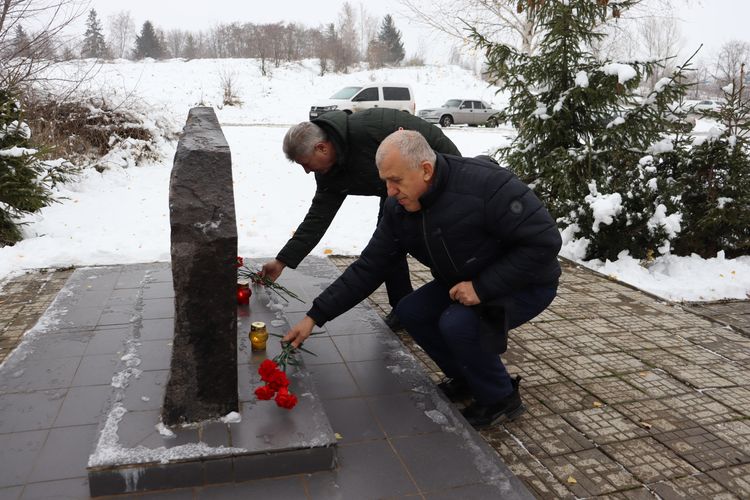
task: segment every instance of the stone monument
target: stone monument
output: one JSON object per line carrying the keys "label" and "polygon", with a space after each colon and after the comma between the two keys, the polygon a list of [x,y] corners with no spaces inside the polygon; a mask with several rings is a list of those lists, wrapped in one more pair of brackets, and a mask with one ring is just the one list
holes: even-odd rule
{"label": "stone monument", "polygon": [[169,199],[171,232],[171,257],[175,299],[174,337],[170,374],[162,411],[163,422],[167,425],[195,422],[221,417],[238,409],[236,272],[237,236],[230,151],[213,109],[208,107],[191,108],[177,149],[171,174]]}

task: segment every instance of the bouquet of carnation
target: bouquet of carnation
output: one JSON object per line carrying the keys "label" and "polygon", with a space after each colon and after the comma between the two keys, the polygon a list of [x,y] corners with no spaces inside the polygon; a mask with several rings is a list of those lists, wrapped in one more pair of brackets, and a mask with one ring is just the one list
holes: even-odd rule
{"label": "bouquet of carnation", "polygon": [[[267,359],[262,362],[258,370],[262,380],[266,384],[257,388],[254,392],[258,400],[269,400],[274,399],[277,405],[282,408],[291,409],[297,404],[298,400],[296,396],[288,390],[289,382],[286,373],[286,366],[298,366],[301,362],[296,358],[297,349],[308,353],[315,356],[315,354],[301,346],[294,348],[290,342],[282,341],[282,352],[271,360]],[[275,334],[271,334],[275,336],[281,337],[281,335]]]}
{"label": "bouquet of carnation", "polygon": [[238,255],[236,264],[238,272],[238,279],[248,280],[254,284],[257,284],[265,287],[272,291],[281,297],[285,302],[289,302],[288,297],[299,301],[304,302],[298,295],[265,276],[261,276],[258,272],[251,269],[244,264],[244,259]]}

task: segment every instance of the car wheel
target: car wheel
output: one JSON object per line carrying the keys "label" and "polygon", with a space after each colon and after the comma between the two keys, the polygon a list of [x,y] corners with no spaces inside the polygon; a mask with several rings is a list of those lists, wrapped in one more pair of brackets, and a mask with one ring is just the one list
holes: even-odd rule
{"label": "car wheel", "polygon": [[449,127],[453,124],[453,120],[451,116],[449,115],[444,115],[440,120],[440,125],[443,127]]}

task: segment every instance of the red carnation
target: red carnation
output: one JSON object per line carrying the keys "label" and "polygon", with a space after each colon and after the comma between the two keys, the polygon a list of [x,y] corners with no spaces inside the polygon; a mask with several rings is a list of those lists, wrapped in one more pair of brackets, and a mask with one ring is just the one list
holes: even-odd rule
{"label": "red carnation", "polygon": [[262,380],[266,382],[269,382],[272,375],[273,374],[278,371],[278,367],[277,363],[269,359],[265,359],[261,364],[258,370]]}
{"label": "red carnation", "polygon": [[289,383],[288,379],[286,375],[283,371],[277,370],[271,374],[266,382],[272,388],[277,391],[283,388],[288,387]]}
{"label": "red carnation", "polygon": [[270,386],[266,385],[257,388],[254,392],[258,400],[271,400],[274,396],[276,392]]}
{"label": "red carnation", "polygon": [[281,387],[276,395],[275,400],[278,406],[284,408],[288,409],[292,409],[298,403],[297,397],[293,394],[288,392],[288,389],[285,387]]}
{"label": "red carnation", "polygon": [[242,257],[238,256],[237,255],[236,267],[238,267],[238,268],[244,265],[244,261]]}

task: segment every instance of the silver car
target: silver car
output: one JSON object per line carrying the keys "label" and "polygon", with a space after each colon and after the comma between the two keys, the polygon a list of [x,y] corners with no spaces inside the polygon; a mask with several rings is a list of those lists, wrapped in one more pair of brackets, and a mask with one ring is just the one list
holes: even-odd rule
{"label": "silver car", "polygon": [[420,110],[418,114],[419,117],[431,123],[438,123],[443,127],[448,127],[454,124],[467,124],[471,126],[483,125],[491,127],[497,126],[493,120],[487,121],[492,116],[500,111],[493,108],[483,101],[475,100],[449,99],[440,107]]}

